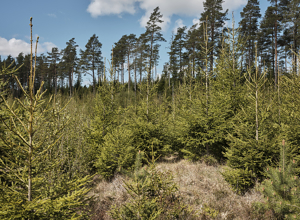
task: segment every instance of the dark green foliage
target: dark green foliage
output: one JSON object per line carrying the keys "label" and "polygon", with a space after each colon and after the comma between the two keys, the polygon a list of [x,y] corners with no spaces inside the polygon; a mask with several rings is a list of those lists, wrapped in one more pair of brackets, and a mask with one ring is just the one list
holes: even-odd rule
{"label": "dark green foliage", "polygon": [[250,172],[247,168],[245,169],[238,169],[226,168],[222,173],[222,174],[224,178],[231,186],[234,191],[239,194],[243,194],[249,189],[254,186],[255,182],[255,176],[251,170]]}
{"label": "dark green foliage", "polygon": [[105,178],[108,179],[112,178],[117,171],[121,171],[121,169],[131,169],[134,163],[134,157],[136,153],[136,149],[134,146],[130,146],[132,136],[131,138],[130,130],[122,127],[117,127],[110,133],[105,136],[103,140],[103,144],[99,146],[97,154],[97,159],[94,165],[97,169],[97,172]]}
{"label": "dark green foliage", "polygon": [[298,174],[300,173],[299,165],[300,161],[300,148],[299,150],[300,142],[300,130],[299,123],[298,119],[300,111],[299,94],[298,92],[300,88],[300,83],[299,85],[300,80],[299,76],[295,74],[292,74],[281,77],[281,88],[283,91],[281,97],[281,120],[283,124],[284,139],[289,143],[289,151],[287,151],[289,157],[295,159],[297,164],[295,168]]}
{"label": "dark green foliage", "polygon": [[[274,165],[274,159],[279,155],[279,150],[276,144],[279,136],[274,136],[279,134],[279,127],[274,127],[277,125],[273,125],[267,120],[271,120],[270,115],[267,114],[264,119],[265,123],[260,124],[262,125],[259,130],[260,137],[259,141],[255,140],[255,124],[249,121],[250,118],[246,118],[245,114],[242,115],[240,119],[233,119],[233,130],[234,134],[229,136],[230,143],[230,147],[226,149],[225,157],[227,157],[227,164],[232,168],[236,170],[236,176],[244,182],[248,182],[251,178],[251,183],[244,184],[245,186],[250,186],[254,184],[255,180],[262,180],[264,177],[264,169],[270,165]],[[224,175],[229,177],[230,173],[225,173],[228,171],[225,171]],[[250,188],[244,188],[240,191],[245,191]],[[237,184],[233,182],[233,187]],[[252,115],[252,121],[255,116]],[[242,116],[245,120],[241,120]]]}
{"label": "dark green foliage", "polygon": [[148,156],[150,156],[153,147],[155,157],[164,156],[171,152],[171,148],[170,143],[170,139],[167,132],[166,133],[167,121],[164,117],[164,106],[160,106],[160,108],[155,110],[151,108],[152,113],[148,120],[145,114],[145,102],[138,110],[138,116],[132,117],[128,125],[128,129],[132,132],[131,135],[132,140],[131,143],[137,150],[141,150]]}
{"label": "dark green foliage", "polygon": [[[99,174],[103,175],[106,178],[111,178],[115,173],[117,171],[121,169],[125,169],[131,170],[134,165],[134,156],[139,150],[144,152],[146,155],[150,156],[153,146],[153,152],[156,157],[164,156],[171,152],[170,139],[168,135],[165,131],[167,121],[162,119],[159,121],[155,115],[163,114],[159,111],[152,115],[152,119],[148,121],[146,116],[145,118],[145,102],[142,106],[138,106],[138,115],[133,115],[130,113],[123,113],[124,116],[116,111],[116,117],[120,122],[120,126],[113,128],[109,128],[108,132],[99,143],[94,146],[97,146],[95,153],[98,158],[95,164]],[[124,117],[128,118],[124,122]],[[114,126],[111,123],[110,126]]]}
{"label": "dark green foliage", "polygon": [[285,145],[284,139],[283,141],[280,153],[280,160],[277,168],[272,167],[268,167],[266,170],[267,179],[263,181],[260,187],[262,193],[266,199],[266,203],[257,203],[256,206],[258,209],[267,210],[272,210],[277,218],[278,219],[299,219],[300,207],[300,192],[299,188],[300,184],[299,178],[296,173],[295,166],[296,165],[295,160],[292,161],[287,158],[288,151]]}
{"label": "dark green foliage", "polygon": [[219,159],[222,157],[222,131],[220,126],[222,126],[222,116],[218,112],[213,110],[209,110],[209,116],[207,116],[204,106],[203,100],[194,99],[191,104],[189,111],[184,112],[183,110],[180,114],[185,118],[187,128],[186,132],[180,139],[185,147],[181,150],[185,155],[185,157],[190,159],[194,161],[200,160],[205,154],[210,154],[214,156]]}

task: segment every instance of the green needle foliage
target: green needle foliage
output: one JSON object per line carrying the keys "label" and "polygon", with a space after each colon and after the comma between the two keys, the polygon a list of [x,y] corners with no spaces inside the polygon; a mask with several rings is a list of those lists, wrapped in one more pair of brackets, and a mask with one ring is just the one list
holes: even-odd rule
{"label": "green needle foliage", "polygon": [[[29,87],[27,91],[22,87],[20,82],[16,76],[15,78],[22,91],[24,96],[23,100],[17,99],[10,105],[2,94],[4,102],[3,106],[9,118],[1,117],[1,121],[5,127],[6,136],[1,136],[2,142],[0,149],[5,153],[0,159],[0,219],[82,219],[87,214],[79,209],[86,204],[87,200],[86,194],[90,190],[85,186],[90,180],[90,175],[83,178],[76,175],[71,175],[63,169],[60,156],[57,152],[57,144],[63,135],[62,131],[67,123],[59,125],[55,124],[57,117],[59,117],[64,109],[64,106],[58,111],[56,107],[51,107],[52,101],[51,97],[47,102],[43,97],[46,91],[42,92],[43,81],[36,93],[34,91],[35,68],[31,67],[29,82]],[[32,17],[30,23],[32,36]],[[35,54],[37,53],[37,40]],[[32,62],[32,51],[31,53],[31,64]],[[32,37],[31,38],[31,49],[32,47]],[[46,132],[42,132],[45,128]]]}
{"label": "green needle foliage", "polygon": [[248,87],[243,103],[241,103],[240,111],[236,113],[231,122],[232,124],[232,130],[228,136],[229,145],[224,155],[228,158],[227,163],[233,170],[229,169],[223,173],[224,177],[234,188],[237,187],[237,192],[244,192],[254,185],[256,180],[262,181],[265,176],[264,171],[265,168],[270,165],[274,165],[274,159],[278,157],[279,153],[279,149],[276,143],[280,137],[280,126],[278,123],[278,118],[275,98],[273,94],[267,100],[265,92],[266,71],[260,72],[257,65],[257,55],[255,62],[256,64],[255,73],[248,69],[248,76],[245,75],[246,84]]}
{"label": "green needle foliage", "polygon": [[300,189],[299,191],[300,182],[299,178],[296,173],[295,170],[296,165],[295,160],[291,161],[287,159],[287,150],[285,146],[285,142],[283,139],[280,155],[279,167],[276,168],[272,167],[268,167],[266,172],[268,178],[261,184],[260,188],[263,194],[266,199],[266,203],[260,203],[256,204],[257,208],[260,208],[260,211],[265,210],[270,210],[270,209],[274,212],[277,219],[300,219]]}
{"label": "green needle foliage", "polygon": [[128,181],[124,181],[124,186],[130,197],[129,201],[120,207],[115,206],[111,209],[110,214],[113,219],[124,219],[137,220],[141,219],[145,220],[164,219],[192,219],[192,215],[187,206],[183,204],[178,193],[178,188],[173,182],[173,178],[171,174],[162,172],[156,169],[154,155],[149,163],[149,167],[141,168],[141,158],[139,152],[137,155],[136,170],[139,166],[140,172],[135,172],[134,177]]}

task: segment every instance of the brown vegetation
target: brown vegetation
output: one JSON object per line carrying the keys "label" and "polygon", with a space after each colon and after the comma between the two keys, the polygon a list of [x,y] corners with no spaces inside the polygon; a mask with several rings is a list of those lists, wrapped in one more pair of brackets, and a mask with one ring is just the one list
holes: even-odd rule
{"label": "brown vegetation", "polygon": [[[204,163],[193,163],[185,160],[172,163],[162,162],[157,164],[157,169],[164,172],[170,171],[173,175],[174,181],[178,186],[180,195],[185,203],[189,205],[197,214],[199,219],[261,219],[257,216],[254,216],[252,207],[252,203],[264,200],[259,192],[252,190],[244,195],[237,195],[225,180],[221,174],[223,166],[209,166]],[[95,202],[92,207],[94,215],[92,219],[95,220],[105,219],[106,220],[111,219],[108,213],[112,205],[118,206],[124,203],[128,199],[128,195],[123,185],[124,176],[117,175],[113,180],[109,182],[98,178],[95,181],[95,186],[89,195],[95,196]]]}

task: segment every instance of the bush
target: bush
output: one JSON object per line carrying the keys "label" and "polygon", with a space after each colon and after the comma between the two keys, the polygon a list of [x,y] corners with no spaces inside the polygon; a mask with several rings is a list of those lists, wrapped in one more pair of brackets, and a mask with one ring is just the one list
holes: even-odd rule
{"label": "bush", "polygon": [[254,186],[255,180],[254,182],[254,177],[255,177],[252,172],[246,169],[245,170],[241,169],[238,169],[226,168],[224,172],[222,172],[222,174],[226,181],[230,184],[232,189],[238,193],[241,194],[243,194],[252,187]]}
{"label": "bush", "polygon": [[279,166],[278,168],[268,167],[266,171],[268,178],[261,183],[260,189],[262,193],[266,199],[266,203],[257,203],[256,206],[257,210],[271,210],[275,215],[279,219],[287,218],[288,219],[299,219],[300,211],[300,192],[299,188],[300,182],[299,178],[296,174],[295,166],[296,164],[295,160],[292,162],[287,159],[287,152],[285,151],[284,140],[281,150]]}
{"label": "bush", "polygon": [[113,219],[132,219],[130,220],[139,219],[188,219],[188,217],[192,217],[191,212],[182,202],[180,197],[178,194],[178,189],[175,183],[173,183],[173,178],[170,172],[165,173],[156,170],[154,156],[146,171],[146,168],[135,173],[133,178],[126,182],[124,181],[126,191],[127,191],[130,196],[130,200],[120,207],[115,206],[111,209],[110,214]]}
{"label": "bush", "polygon": [[130,131],[121,127],[115,129],[112,133],[108,133],[104,138],[104,142],[99,148],[99,155],[95,165],[97,172],[101,175],[106,179],[113,177],[117,170],[126,169],[131,169],[134,164],[134,157],[136,153],[136,149],[128,144],[130,144]]}

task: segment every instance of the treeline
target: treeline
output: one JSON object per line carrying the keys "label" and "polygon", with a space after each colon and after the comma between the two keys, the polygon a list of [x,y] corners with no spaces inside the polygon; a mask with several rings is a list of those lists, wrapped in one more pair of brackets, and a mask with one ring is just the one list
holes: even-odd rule
{"label": "treeline", "polygon": [[[263,17],[261,14],[258,0],[249,0],[241,13],[241,19],[237,30],[238,35],[244,37],[244,43],[241,52],[242,72],[253,66],[255,57],[255,43],[257,47],[257,58],[260,62],[259,69],[269,68],[268,76],[273,79],[276,86],[278,79],[278,71],[286,71],[290,67],[296,68],[297,56],[291,51],[298,51],[300,43],[299,32],[300,19],[298,15],[300,10],[299,5],[296,1],[272,0]],[[228,10],[223,10],[222,0],[206,0],[204,4],[204,10],[200,17],[199,22],[191,27],[179,27],[170,40],[169,53],[169,61],[164,63],[163,73],[170,81],[182,83],[184,72],[187,68],[191,68],[192,76],[196,78],[201,78],[201,70],[205,65],[206,54],[209,58],[209,70],[212,71],[221,54],[221,38],[226,35],[233,27],[226,27],[225,23],[228,19]],[[41,54],[36,58],[37,66],[36,82],[45,81],[44,89],[55,95],[58,90],[71,94],[82,87],[82,81],[83,75],[90,75],[92,79],[92,88],[94,92],[107,75],[108,64],[104,64],[101,49],[102,45],[95,34],[88,41],[84,49],[78,55],[75,37],[66,42],[66,47],[60,51],[56,47],[46,54]],[[154,22],[158,24],[163,22],[162,16],[157,7],[146,25],[146,31],[139,36],[134,34],[124,35],[113,46],[111,56],[113,67],[116,72],[115,80],[123,84],[127,81],[129,89],[132,82],[141,82],[146,75],[153,80],[157,79],[158,74],[156,68],[159,61],[159,54],[160,42],[166,41],[159,30],[159,26],[154,24]],[[29,55],[19,54],[17,58],[9,56],[1,62],[8,65],[15,59],[15,65],[23,64],[18,73],[21,82],[23,87],[28,86],[28,81],[30,62]],[[7,85],[14,95],[19,95],[20,91],[10,75],[5,77],[11,82]],[[206,38],[208,51],[204,49]],[[128,79],[123,76],[127,73]]]}

